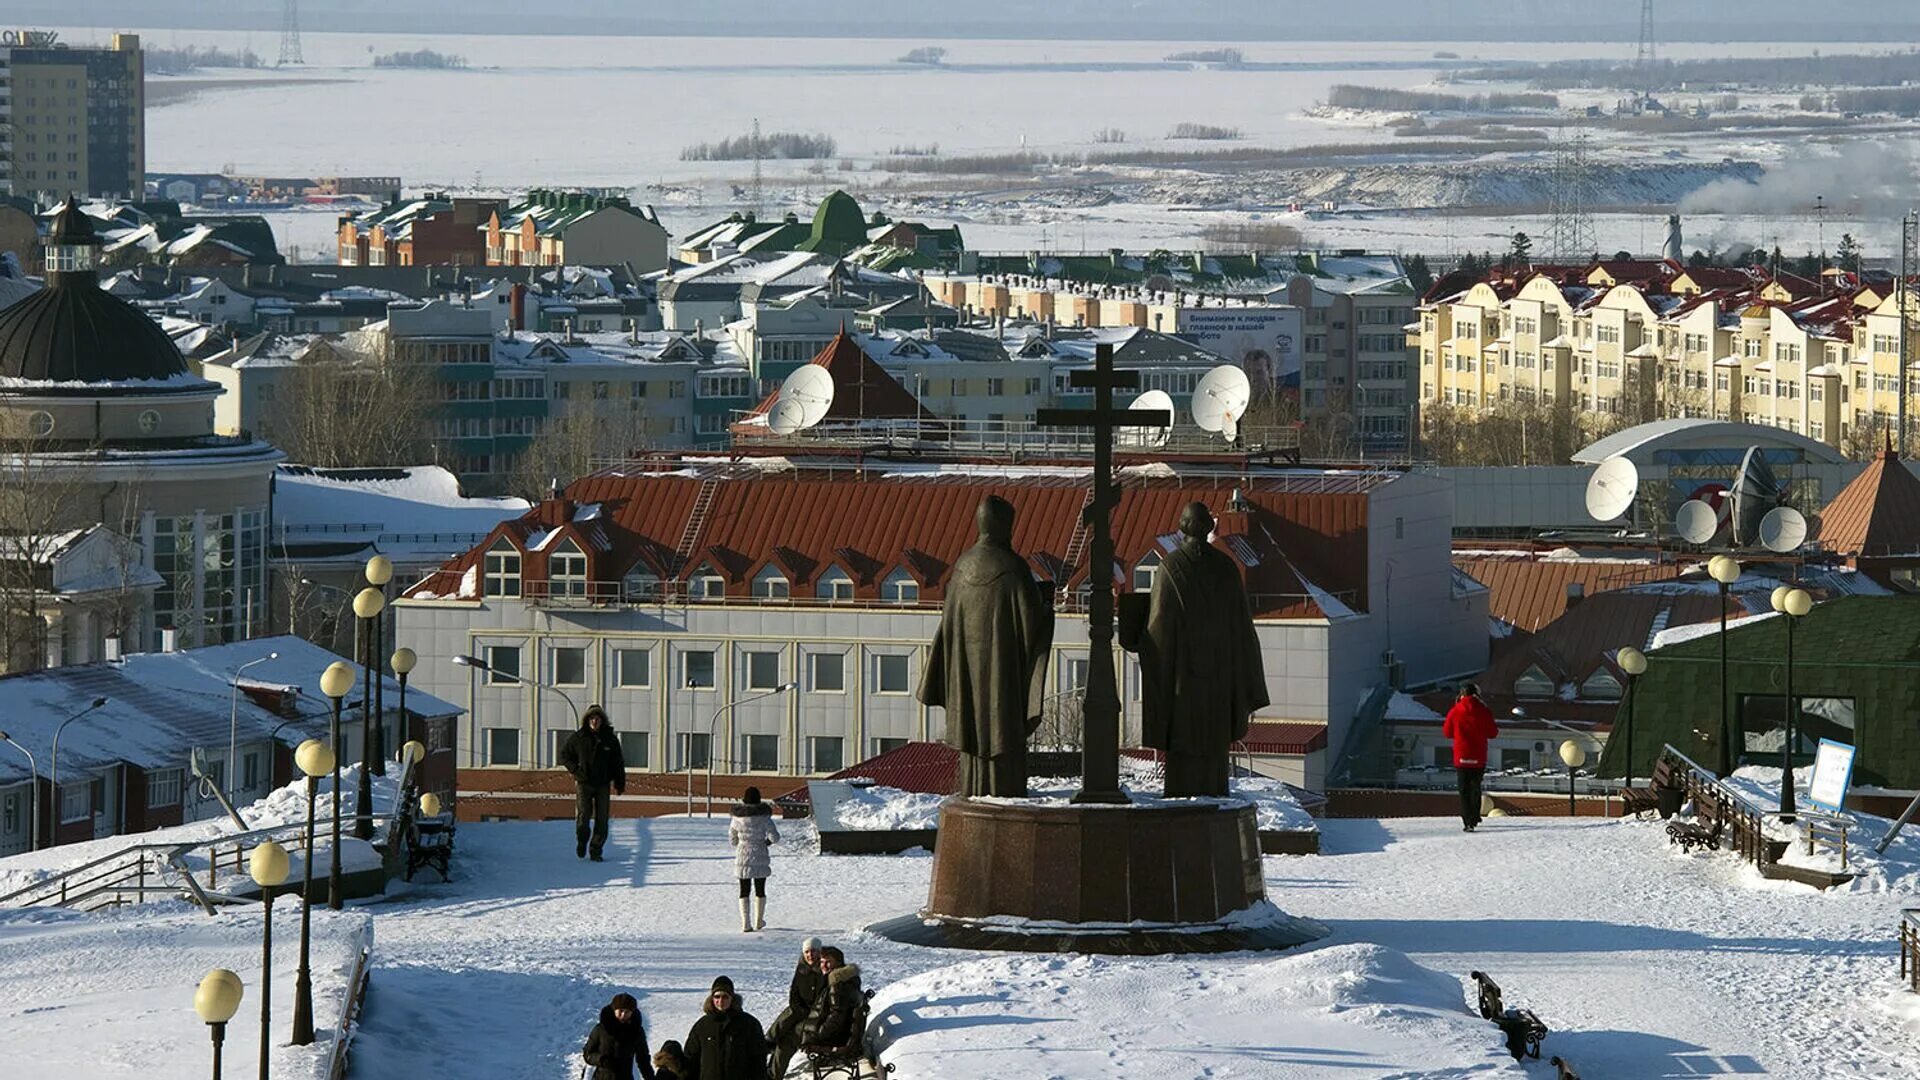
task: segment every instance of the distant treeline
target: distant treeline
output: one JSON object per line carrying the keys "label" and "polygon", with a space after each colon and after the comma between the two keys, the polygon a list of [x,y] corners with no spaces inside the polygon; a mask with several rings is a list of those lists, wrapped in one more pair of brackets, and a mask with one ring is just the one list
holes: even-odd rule
{"label": "distant treeline", "polygon": [[1697,90],[1703,85],[1730,85],[1759,90],[1788,90],[1811,86],[1874,87],[1920,82],[1920,49],[1873,55],[1818,55],[1799,57],[1754,57],[1660,60],[1644,69],[1629,63],[1593,60],[1573,60],[1479,68],[1463,71],[1456,77],[1466,81],[1526,81],[1537,89],[1601,88],[1671,90],[1685,86]]}
{"label": "distant treeline", "polygon": [[832,136],[817,133],[773,132],[760,135],[756,153],[755,136],[751,134],[722,139],[716,142],[693,144],[682,149],[680,159],[684,161],[732,161],[758,158],[817,159],[831,158],[836,155],[837,143]]}
{"label": "distant treeline", "polygon": [[898,63],[929,65],[937,65],[942,64],[947,51],[943,47],[933,46],[916,47],[898,58]]}
{"label": "distant treeline", "polygon": [[146,71],[164,74],[179,74],[202,68],[257,68],[263,66],[261,58],[249,49],[231,52],[215,47],[188,46],[180,48],[150,47],[142,49]]}
{"label": "distant treeline", "polygon": [[[1914,117],[1920,114],[1920,87],[1899,87],[1894,88],[1842,91],[1830,95],[1833,110],[1843,112],[1891,113],[1903,117]],[[1807,103],[1803,97],[1803,106]]]}
{"label": "distant treeline", "polygon": [[1412,91],[1387,88],[1342,84],[1331,87],[1327,104],[1339,108],[1402,111],[1499,111],[1517,109],[1553,109],[1558,107],[1558,98],[1548,93],[1498,93],[1467,95]]}
{"label": "distant treeline", "polygon": [[376,56],[372,63],[374,67],[440,70],[464,69],[468,63],[465,57],[453,54],[444,54],[428,49],[404,51]]}
{"label": "distant treeline", "polygon": [[1210,49],[1181,51],[1168,54],[1165,59],[1170,62],[1205,63],[1232,65],[1239,65],[1245,61],[1240,49],[1227,47]]}
{"label": "distant treeline", "polygon": [[1189,122],[1183,122],[1175,125],[1168,134],[1168,139],[1184,139],[1226,141],[1236,140],[1242,137],[1241,128]]}
{"label": "distant treeline", "polygon": [[[1130,148],[1086,153],[1021,151],[1012,153],[926,157],[895,157],[882,159],[876,167],[891,172],[960,175],[1029,174],[1047,167],[1225,165],[1240,167],[1287,167],[1374,156],[1382,152],[1383,144],[1377,143],[1323,144],[1283,148],[1259,147],[1195,150]],[[1484,141],[1452,140],[1411,141],[1391,144],[1395,155],[1448,156],[1538,150],[1538,138],[1516,138]]]}

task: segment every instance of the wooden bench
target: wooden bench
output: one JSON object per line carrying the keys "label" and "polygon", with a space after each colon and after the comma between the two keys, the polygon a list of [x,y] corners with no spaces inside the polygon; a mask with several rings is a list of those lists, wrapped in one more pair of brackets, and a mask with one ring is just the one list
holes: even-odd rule
{"label": "wooden bench", "polygon": [[450,860],[454,846],[455,826],[451,819],[440,821],[415,819],[409,828],[405,880],[412,881],[415,871],[424,866],[430,866],[438,872],[443,881],[450,881]]}
{"label": "wooden bench", "polygon": [[1693,822],[1669,821],[1666,830],[1670,843],[1678,844],[1684,852],[1691,852],[1697,847],[1716,849],[1726,825],[1729,809],[1725,799],[1713,786],[1701,785],[1693,792],[1694,818]]}
{"label": "wooden bench", "polygon": [[[843,1075],[849,1080],[859,1080],[864,1075],[883,1076],[896,1070],[893,1064],[882,1065],[875,1056],[868,1052],[865,1043],[865,1033],[868,1025],[873,989],[865,989],[859,1006],[850,1024],[847,1037],[839,1046],[803,1045],[799,1051],[806,1056],[811,1080],[820,1080]],[[863,1073],[870,1068],[871,1074]]]}
{"label": "wooden bench", "polygon": [[1660,803],[1659,795],[1662,790],[1674,791],[1680,787],[1675,774],[1675,767],[1670,759],[1663,756],[1656,760],[1648,788],[1623,788],[1621,794],[1624,812],[1636,816],[1659,809]]}
{"label": "wooden bench", "polygon": [[1509,1051],[1516,1060],[1526,1057],[1539,1058],[1542,1042],[1550,1031],[1532,1010],[1504,1007],[1501,987],[1483,972],[1472,971],[1471,976],[1478,986],[1478,1006],[1482,1017],[1497,1025],[1505,1035]]}

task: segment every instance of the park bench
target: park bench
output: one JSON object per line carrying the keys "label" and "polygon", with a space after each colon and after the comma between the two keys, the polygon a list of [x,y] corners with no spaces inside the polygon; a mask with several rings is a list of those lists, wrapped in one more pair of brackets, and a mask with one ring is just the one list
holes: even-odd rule
{"label": "park bench", "polygon": [[[1660,810],[1660,795],[1662,791],[1679,792],[1680,784],[1673,761],[1663,755],[1656,760],[1648,788],[1622,788],[1621,796],[1625,812],[1637,816],[1647,812]],[[1673,811],[1669,810],[1662,817],[1670,817]]]}
{"label": "park bench", "polygon": [[1712,785],[1700,785],[1693,791],[1694,821],[1688,822],[1675,820],[1668,823],[1666,830],[1670,843],[1678,844],[1684,852],[1691,852],[1697,847],[1716,849],[1726,825],[1729,810],[1725,797]]}
{"label": "park bench", "polygon": [[1505,1035],[1509,1051],[1516,1060],[1526,1057],[1539,1058],[1541,1045],[1549,1030],[1532,1010],[1504,1007],[1502,989],[1484,972],[1472,971],[1471,976],[1478,986],[1478,1007],[1482,1017],[1497,1025]]}
{"label": "park bench", "polygon": [[408,830],[407,861],[404,880],[411,881],[416,871],[423,866],[429,866],[436,870],[444,881],[450,880],[450,859],[453,852],[455,826],[449,816],[446,820],[414,819]]}
{"label": "park bench", "polygon": [[[883,1065],[866,1050],[865,1037],[874,989],[865,989],[858,1009],[849,1026],[846,1039],[840,1045],[802,1045],[801,1052],[806,1056],[811,1080],[826,1080],[831,1077],[844,1075],[849,1080],[859,1080],[864,1075],[883,1076],[896,1070],[894,1064]],[[871,1074],[863,1073],[870,1067]]]}

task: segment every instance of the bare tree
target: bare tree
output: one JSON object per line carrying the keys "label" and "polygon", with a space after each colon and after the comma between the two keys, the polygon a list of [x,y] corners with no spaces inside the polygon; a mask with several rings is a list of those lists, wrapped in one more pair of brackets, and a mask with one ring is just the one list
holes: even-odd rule
{"label": "bare tree", "polygon": [[636,412],[625,418],[581,408],[549,418],[546,427],[515,457],[507,481],[507,493],[535,501],[545,497],[553,483],[563,486],[593,471],[596,460],[623,455],[649,444],[651,427],[645,412]]}
{"label": "bare tree", "polygon": [[275,404],[268,417],[276,440],[294,462],[326,468],[412,465],[433,458],[437,412],[441,404],[438,382],[421,364],[390,363],[322,341],[302,355],[277,389]]}
{"label": "bare tree", "polygon": [[73,448],[47,434],[45,414],[22,409],[0,409],[0,671],[38,670],[47,662],[47,620],[51,599],[51,561],[74,530],[94,522],[87,512],[92,483],[86,447]]}

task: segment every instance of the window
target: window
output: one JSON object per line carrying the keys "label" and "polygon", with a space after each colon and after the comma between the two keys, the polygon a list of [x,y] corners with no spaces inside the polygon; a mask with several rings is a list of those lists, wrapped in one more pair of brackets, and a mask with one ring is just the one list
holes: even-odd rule
{"label": "window", "polygon": [[586,686],[586,648],[576,646],[552,646],[549,653],[549,663],[552,681],[556,686]]}
{"label": "window", "polygon": [[520,680],[520,646],[487,646],[486,660],[488,667],[486,682],[490,685],[518,684]]}
{"label": "window", "polygon": [[484,596],[517,597],[521,595],[521,556],[513,546],[504,539],[494,545],[484,557]]}
{"label": "window", "polygon": [[907,738],[879,737],[870,740],[872,756],[878,756],[905,747],[909,742]]}
{"label": "window", "polygon": [[895,694],[904,694],[909,692],[909,657],[905,655],[881,655],[876,658],[876,688],[878,693]]}
{"label": "window", "polygon": [[1060,669],[1061,690],[1069,692],[1082,690],[1087,684],[1089,677],[1089,660],[1083,657],[1066,658]]}
{"label": "window", "polygon": [[1504,770],[1515,769],[1529,769],[1532,765],[1531,751],[1526,748],[1500,748],[1500,768]]}
{"label": "window", "polygon": [[1431,748],[1431,763],[1433,767],[1445,769],[1453,767],[1451,747],[1443,745]]}
{"label": "window", "polygon": [[837,772],[843,768],[843,738],[835,736],[827,736],[809,738],[810,771],[814,773],[830,773]]}
{"label": "window", "polygon": [[742,676],[744,689],[755,691],[768,691],[777,688],[780,680],[780,653],[773,651],[750,651],[743,654]]}
{"label": "window", "polygon": [[1150,551],[1135,566],[1132,577],[1132,591],[1139,593],[1151,593],[1154,578],[1162,561],[1159,553]]}
{"label": "window", "polygon": [[62,784],[59,790],[59,819],[62,824],[85,820],[91,817],[92,809],[92,786],[90,782],[82,782]]}
{"label": "window", "polygon": [[622,590],[625,600],[636,601],[656,599],[660,594],[660,578],[642,564],[630,571],[622,581]]}
{"label": "window", "polygon": [[549,557],[549,585],[550,595],[584,597],[587,593],[588,564],[586,556],[574,542],[568,539]]}
{"label": "window", "polygon": [[713,689],[715,685],[715,654],[711,651],[689,651],[682,653],[682,685],[690,689]]}
{"label": "window", "polygon": [[628,769],[645,769],[650,767],[649,758],[649,737],[647,732],[618,732],[618,738],[621,746],[624,763]]}
{"label": "window", "polygon": [[816,593],[819,598],[831,602],[851,601],[854,597],[854,588],[852,579],[846,572],[838,567],[831,567],[817,578]]}
{"label": "window", "polygon": [[787,600],[790,595],[790,582],[777,567],[769,566],[762,569],[752,580],[752,594],[756,599],[773,600]]}
{"label": "window", "polygon": [[707,733],[685,733],[681,735],[682,743],[682,768],[692,770],[706,769],[711,764],[711,736]]}
{"label": "window", "polygon": [[1514,695],[1520,698],[1544,698],[1552,696],[1555,690],[1555,683],[1537,666],[1531,666],[1514,681]]}
{"label": "window", "polygon": [[1580,696],[1587,699],[1612,701],[1620,699],[1622,692],[1621,683],[1609,672],[1603,669],[1593,673],[1581,685]]}
{"label": "window", "polygon": [[515,728],[490,728],[485,730],[485,744],[487,755],[486,764],[497,766],[519,765],[520,761],[520,731]]}
{"label": "window", "polygon": [[0,803],[0,833],[12,834],[21,831],[20,797],[9,793]]}
{"label": "window", "polygon": [[899,604],[910,604],[917,603],[919,599],[919,583],[903,568],[895,568],[883,581],[881,587],[881,597],[884,602]]}
{"label": "window", "polygon": [[651,684],[651,650],[647,648],[623,648],[615,650],[616,668],[616,685],[621,688],[648,688]]}
{"label": "window", "polygon": [[182,802],[182,789],[184,778],[183,769],[154,769],[147,774],[147,807],[151,809],[176,806]]}
{"label": "window", "polygon": [[745,761],[747,770],[753,772],[773,772],[778,770],[778,737],[773,735],[747,735],[742,737]]}
{"label": "window", "polygon": [[257,787],[261,784],[260,756],[259,752],[249,752],[243,756],[243,781],[241,787],[249,790]]}
{"label": "window", "polygon": [[840,693],[845,691],[845,655],[841,653],[811,653],[808,657],[808,690],[814,692]]}
{"label": "window", "polygon": [[[1794,755],[1810,761],[1822,738],[1850,744],[1856,744],[1854,699],[1801,697],[1794,723]],[[1782,695],[1741,695],[1739,705],[1742,752],[1765,764],[1777,764],[1785,739],[1783,727],[1786,698]]]}
{"label": "window", "polygon": [[688,579],[688,593],[691,598],[698,600],[714,600],[723,599],[725,595],[725,579],[709,565],[703,565]]}

